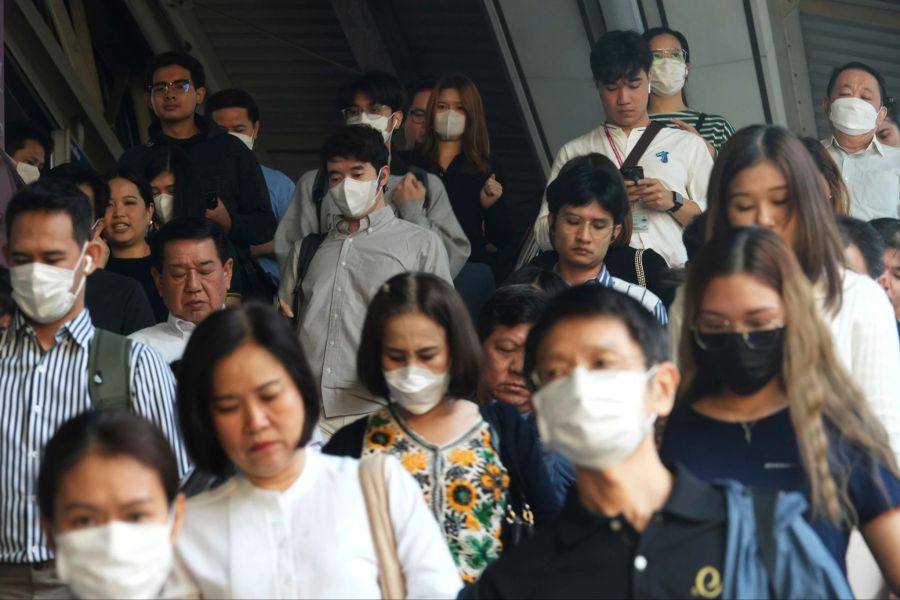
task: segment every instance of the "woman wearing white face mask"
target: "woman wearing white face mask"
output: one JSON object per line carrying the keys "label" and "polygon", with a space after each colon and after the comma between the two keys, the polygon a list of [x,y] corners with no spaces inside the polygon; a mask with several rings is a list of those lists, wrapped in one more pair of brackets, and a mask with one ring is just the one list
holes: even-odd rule
{"label": "woman wearing white face mask", "polygon": [[204,203],[198,182],[185,152],[173,146],[159,146],[148,156],[143,165],[143,174],[151,188],[155,210],[156,220],[160,226],[175,218],[185,216],[204,216],[206,207]]}
{"label": "woman wearing white face mask", "polygon": [[185,500],[178,492],[178,472],[176,460],[166,439],[155,426],[128,410],[87,411],[62,425],[47,445],[38,478],[38,500],[44,529],[55,551],[57,575],[78,598],[198,598],[198,590],[173,558],[173,546],[179,533]]}
{"label": "woman wearing white face mask", "polygon": [[688,42],[682,33],[665,27],[650,28],[643,34],[651,49],[653,60],[651,68],[651,93],[649,103],[650,119],[700,135],[713,148],[713,157],[725,142],[735,131],[732,125],[722,116],[703,112],[689,108],[684,89],[690,66],[690,55]]}
{"label": "woman wearing white face mask", "polygon": [[499,556],[504,543],[515,543],[515,528],[506,526],[507,517],[532,518],[539,523],[549,520],[559,507],[533,430],[521,420],[515,408],[499,402],[480,407],[466,399],[474,396],[478,383],[480,350],[476,334],[460,297],[447,283],[432,275],[407,273],[391,278],[372,300],[363,329],[357,364],[360,379],[374,396],[388,398],[388,407],[339,430],[325,447],[325,453],[356,456],[384,453],[396,456],[419,483],[426,501],[441,527],[464,582],[474,581],[488,564]]}

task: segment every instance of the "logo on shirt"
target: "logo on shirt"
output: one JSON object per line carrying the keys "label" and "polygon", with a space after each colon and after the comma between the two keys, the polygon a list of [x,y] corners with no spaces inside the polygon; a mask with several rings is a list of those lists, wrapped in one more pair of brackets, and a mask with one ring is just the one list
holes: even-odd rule
{"label": "logo on shirt", "polygon": [[668,163],[669,159],[669,152],[667,151],[660,151],[655,154],[656,157],[659,158],[662,163]]}
{"label": "logo on shirt", "polygon": [[697,597],[708,599],[719,597],[723,590],[721,576],[719,572],[715,567],[709,566],[705,566],[698,571],[695,577],[694,587],[691,590],[691,595]]}

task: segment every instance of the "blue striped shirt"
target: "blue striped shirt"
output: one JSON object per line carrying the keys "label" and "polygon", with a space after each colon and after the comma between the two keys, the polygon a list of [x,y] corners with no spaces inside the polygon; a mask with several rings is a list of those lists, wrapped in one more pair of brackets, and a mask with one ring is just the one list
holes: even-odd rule
{"label": "blue striped shirt", "polygon": [[[53,347],[46,351],[42,349],[34,331],[18,312],[0,341],[0,563],[31,563],[49,560],[53,557],[40,528],[37,500],[37,479],[39,464],[45,445],[64,422],[91,407],[87,377],[89,348],[95,330],[86,309],[57,331]],[[189,463],[178,433],[175,412],[175,382],[171,370],[159,354],[143,344],[132,341],[130,356],[130,385],[133,410],[158,425],[173,446],[182,476],[187,472]]]}
{"label": "blue striped shirt", "polygon": [[646,288],[615,277],[611,275],[605,265],[601,265],[601,269],[596,278],[597,284],[610,288],[625,294],[641,303],[642,306],[652,313],[657,320],[665,326],[668,322],[667,312],[664,305],[658,297]]}

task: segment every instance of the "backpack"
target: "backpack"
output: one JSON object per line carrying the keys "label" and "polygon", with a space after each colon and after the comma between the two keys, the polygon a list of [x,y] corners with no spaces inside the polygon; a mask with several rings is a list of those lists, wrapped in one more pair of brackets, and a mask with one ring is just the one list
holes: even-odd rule
{"label": "backpack", "polygon": [[716,483],[725,490],[728,519],[722,598],[853,598],[847,579],[816,533],[803,517],[807,504],[803,496],[795,492],[781,492],[748,488],[734,481]]}
{"label": "backpack", "polygon": [[120,408],[129,409],[131,404],[130,379],[130,358],[131,340],[121,335],[97,328],[89,348],[88,367],[88,388],[92,409]]}

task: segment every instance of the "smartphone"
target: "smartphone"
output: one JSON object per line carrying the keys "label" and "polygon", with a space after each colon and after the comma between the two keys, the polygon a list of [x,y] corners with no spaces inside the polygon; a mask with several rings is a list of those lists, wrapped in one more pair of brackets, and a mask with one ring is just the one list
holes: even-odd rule
{"label": "smartphone", "polygon": [[622,175],[624,179],[636,182],[639,180],[644,178],[644,172],[643,167],[639,166],[632,166],[630,167],[624,167],[620,169]]}
{"label": "smartphone", "polygon": [[205,205],[208,210],[213,210],[217,207],[218,203],[218,198],[216,192],[209,192],[206,197]]}

